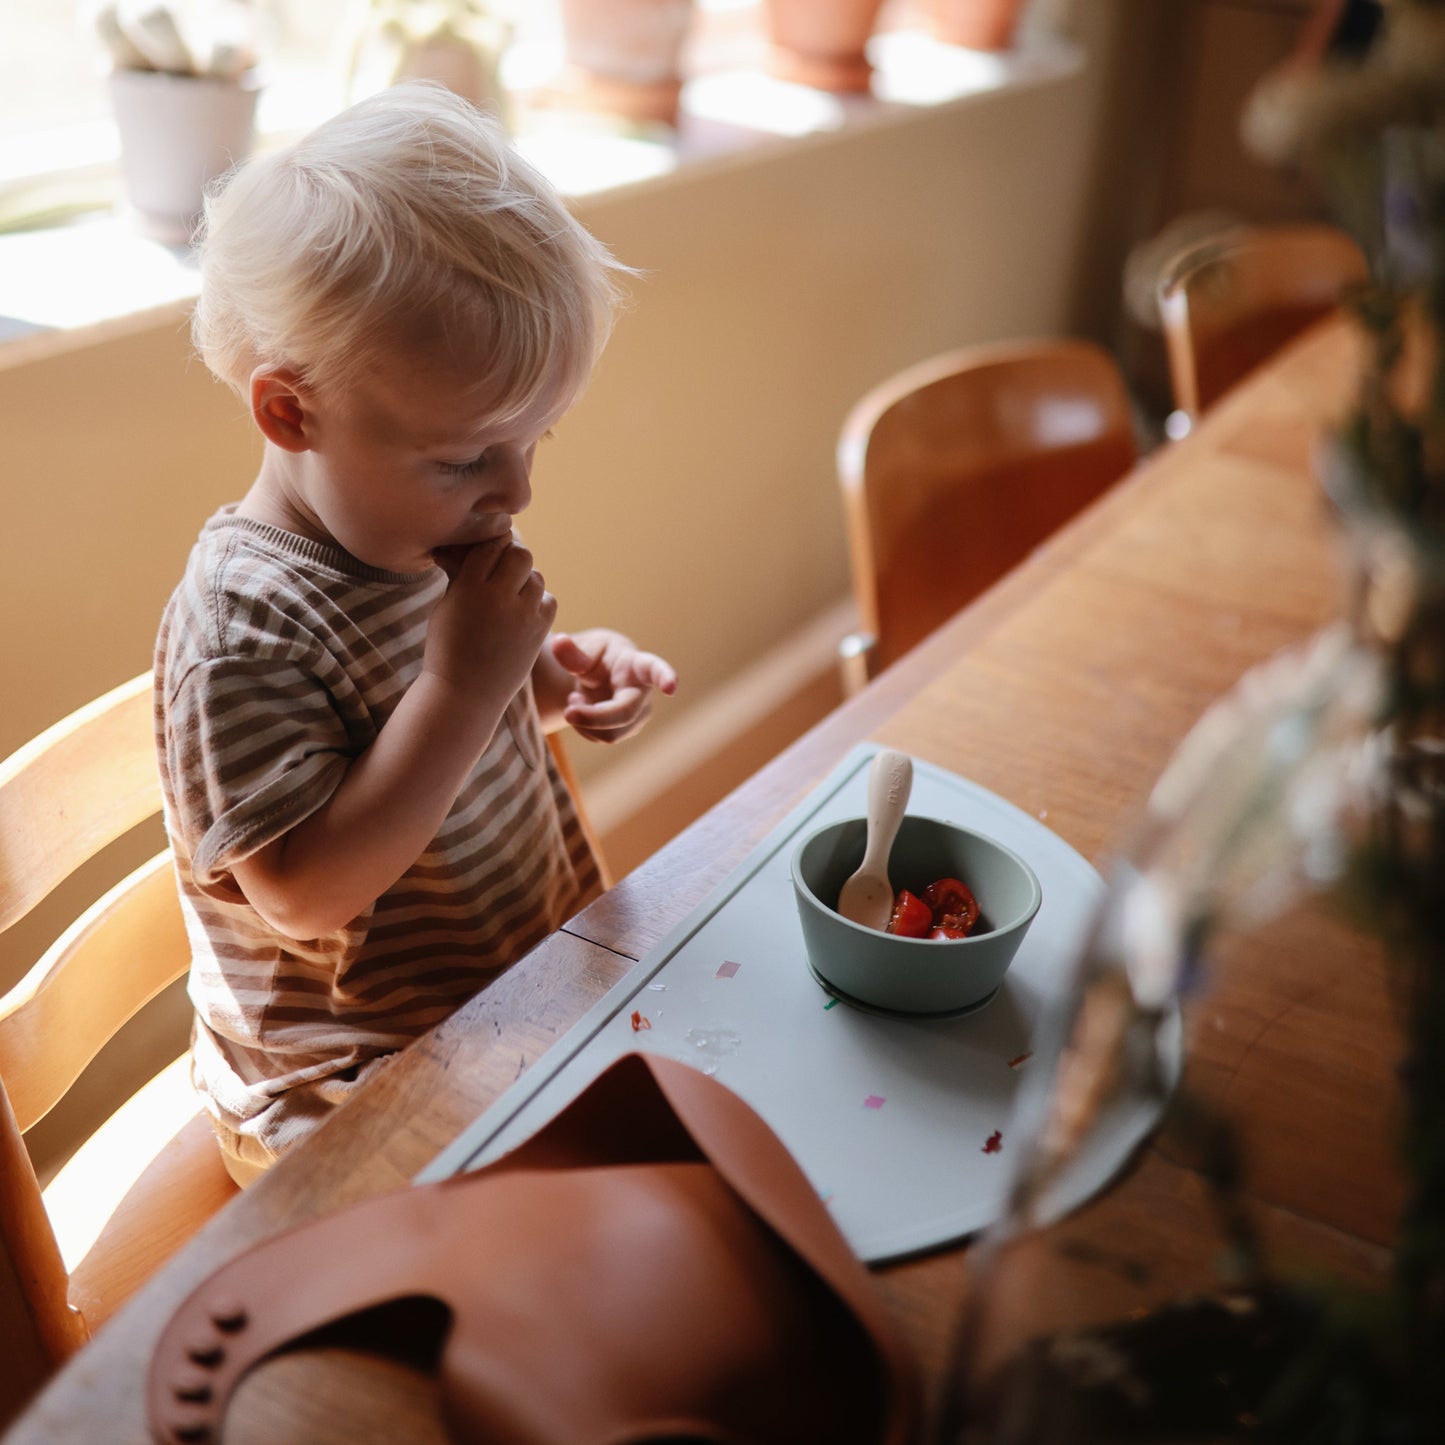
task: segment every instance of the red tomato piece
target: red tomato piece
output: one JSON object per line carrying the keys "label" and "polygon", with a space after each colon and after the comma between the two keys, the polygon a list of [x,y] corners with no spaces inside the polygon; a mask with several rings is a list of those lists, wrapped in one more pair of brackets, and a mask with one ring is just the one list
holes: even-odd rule
{"label": "red tomato piece", "polygon": [[932,922],[935,928],[951,928],[963,930],[959,935],[948,934],[944,936],[966,936],[977,923],[980,911],[977,901],[969,888],[957,878],[943,878],[932,883],[923,891],[922,900],[930,909]]}
{"label": "red tomato piece", "polygon": [[945,922],[931,929],[928,936],[931,940],[946,939],[960,939],[968,936],[969,929],[959,927],[949,922]]}
{"label": "red tomato piece", "polygon": [[932,925],[932,910],[919,897],[907,889],[900,889],[896,895],[893,908],[886,931],[899,936],[921,938],[926,936]]}

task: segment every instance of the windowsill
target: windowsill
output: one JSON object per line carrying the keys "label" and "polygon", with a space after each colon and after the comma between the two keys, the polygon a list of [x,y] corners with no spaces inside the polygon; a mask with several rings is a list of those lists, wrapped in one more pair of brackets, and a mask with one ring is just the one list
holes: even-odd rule
{"label": "windowsill", "polygon": [[[920,112],[1063,79],[1081,68],[1082,54],[1074,44],[1040,37],[1009,53],[988,54],[942,45],[917,30],[898,30],[875,35],[869,46],[875,70],[871,95],[839,96],[772,78],[754,64],[698,76],[684,86],[678,128],[621,125],[574,112],[531,110],[518,122],[517,144],[568,196],[580,202],[639,186],[651,187],[716,166],[764,158],[769,150],[902,119]],[[199,278],[190,250],[150,240],[133,230],[123,215],[106,210],[62,226],[0,235],[0,365],[92,339],[92,334],[192,300]]]}

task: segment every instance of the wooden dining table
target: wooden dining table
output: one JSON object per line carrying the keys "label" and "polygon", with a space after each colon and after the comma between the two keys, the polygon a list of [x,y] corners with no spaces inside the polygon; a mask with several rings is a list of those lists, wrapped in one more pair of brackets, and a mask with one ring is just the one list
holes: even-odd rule
{"label": "wooden dining table", "polygon": [[[1312,330],[1219,402],[1188,437],[1155,450],[1120,484],[898,664],[824,720],[394,1062],[308,1142],[231,1203],[63,1368],[6,1436],[11,1445],[139,1445],[149,1439],[142,1396],[153,1342],[180,1300],[224,1259],[286,1227],[405,1184],[712,892],[859,742],[873,740],[977,782],[1041,821],[1107,875],[1175,748],[1206,708],[1257,663],[1305,639],[1341,611],[1337,532],[1313,476],[1312,451],[1321,432],[1348,404],[1360,359],[1358,338],[1336,318]],[[1367,1286],[1383,1277],[1403,1192],[1393,1133],[1399,1039],[1381,950],[1324,905],[1307,904],[1225,950],[1186,1013],[1186,1081],[1229,1110],[1246,1150],[1244,1198],[1267,1244]],[[1197,1163],[1162,1134],[1150,1139],[1110,1187],[1057,1228],[1011,1327],[1021,1332],[1122,1316],[1156,1299],[1212,1287],[1220,1237]],[[423,1369],[331,1348],[302,1350],[267,1363],[243,1384],[228,1416],[226,1440],[270,1445],[444,1441],[433,1380]],[[953,1331],[972,1290],[969,1247],[954,1246],[872,1270],[871,1276],[916,1361],[932,1415],[954,1370]]]}

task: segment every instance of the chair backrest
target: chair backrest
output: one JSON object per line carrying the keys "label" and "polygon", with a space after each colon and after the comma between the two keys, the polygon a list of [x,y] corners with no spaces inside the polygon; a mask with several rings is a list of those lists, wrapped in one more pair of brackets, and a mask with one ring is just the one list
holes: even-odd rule
{"label": "chair backrest", "polygon": [[[68,1280],[22,1135],[59,1101],[103,1046],[131,1016],[189,967],[189,949],[168,852],[140,868],[82,914],[0,1002],[0,1319],[7,1341],[23,1326],[51,1365],[64,1358],[88,1334],[85,1322],[68,1303]],[[161,811],[161,797],[156,768],[150,678],[148,673],[108,693],[49,729],[0,763],[0,933],[8,929],[108,844]]]}
{"label": "chair backrest", "polygon": [[837,460],[856,601],[863,627],[874,643],[868,675],[890,664],[1027,556],[1049,535],[1129,470],[1137,456],[1131,408],[1119,367],[1105,350],[1081,339],[1053,338],[978,346],[942,354],[909,367],[869,391],[851,410],[840,432]]}
{"label": "chair backrest", "polygon": [[1336,308],[1345,289],[1367,279],[1367,262],[1357,243],[1346,233],[1330,225],[1301,223],[1237,228],[1189,246],[1166,264],[1157,294],[1175,406],[1194,421],[1228,389],[1306,327]]}

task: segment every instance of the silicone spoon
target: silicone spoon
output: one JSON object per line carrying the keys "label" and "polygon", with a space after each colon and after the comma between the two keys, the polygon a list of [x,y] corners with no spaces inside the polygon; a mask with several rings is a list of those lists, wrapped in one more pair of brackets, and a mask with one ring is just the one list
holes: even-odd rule
{"label": "silicone spoon", "polygon": [[887,872],[888,859],[910,795],[913,769],[911,758],[897,751],[885,750],[875,756],[869,775],[867,815],[867,838],[864,856],[860,866],[844,883],[837,904],[838,913],[850,921],[882,931],[886,930],[891,914],[894,896]]}

